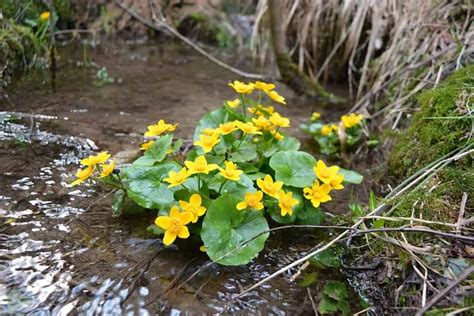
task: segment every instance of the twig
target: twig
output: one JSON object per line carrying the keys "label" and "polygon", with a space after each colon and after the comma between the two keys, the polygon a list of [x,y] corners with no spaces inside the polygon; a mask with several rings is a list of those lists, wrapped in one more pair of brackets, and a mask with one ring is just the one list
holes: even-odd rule
{"label": "twig", "polygon": [[320,315],[318,314],[318,310],[315,303],[314,299],[313,299],[311,291],[309,287],[307,289],[308,296],[310,300],[315,316],[316,316]]}
{"label": "twig", "polygon": [[467,202],[468,194],[465,192],[464,192],[462,197],[458,219],[456,225],[456,232],[459,233],[461,229],[463,222],[464,215],[465,211],[465,207]]}
{"label": "twig", "polygon": [[433,306],[446,296],[450,291],[460,283],[470,276],[470,274],[474,273],[474,266],[470,266],[470,267],[466,269],[454,280],[450,284],[431,299],[427,302],[425,306],[416,313],[416,316],[421,316]]}
{"label": "twig", "polygon": [[296,280],[301,274],[310,264],[310,262],[308,261],[306,261],[294,275],[290,278],[290,282],[292,282]]}
{"label": "twig", "polygon": [[130,15],[146,26],[157,31],[162,32],[164,28],[166,30],[189,46],[208,59],[214,63],[242,77],[254,79],[263,79],[264,77],[263,75],[245,72],[233,67],[229,65],[209,54],[201,48],[188,38],[181,34],[174,28],[168,24],[164,18],[157,18],[155,13],[153,17],[154,22],[148,20],[131,9],[118,0],[115,0],[115,3],[122,9]]}

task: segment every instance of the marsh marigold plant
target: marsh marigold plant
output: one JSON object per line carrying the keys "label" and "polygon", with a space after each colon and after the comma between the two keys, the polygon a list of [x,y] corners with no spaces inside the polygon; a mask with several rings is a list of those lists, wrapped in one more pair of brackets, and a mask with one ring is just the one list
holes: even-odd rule
{"label": "marsh marigold plant", "polygon": [[[222,106],[204,115],[197,125],[193,137],[193,147],[186,151],[182,150],[183,140],[175,138],[173,134],[178,125],[161,119],[147,127],[141,147],[142,155],[130,164],[118,165],[108,152],[102,152],[83,159],[72,186],[91,181],[114,187],[115,192],[112,202],[113,215],[119,216],[131,209],[153,214],[155,219],[148,228],[149,232],[160,237],[164,246],[170,246],[180,240],[196,244],[196,250],[201,249],[213,260],[223,265],[240,265],[249,262],[262,250],[269,235],[269,223],[284,224],[319,224],[324,217],[321,206],[331,201],[334,190],[343,190],[346,183],[356,183],[361,181],[361,176],[338,166],[331,166],[307,153],[299,150],[300,142],[295,138],[286,134],[285,130],[291,125],[290,119],[280,114],[277,107],[286,104],[286,99],[277,92],[275,84],[261,81],[249,82],[234,81],[228,85],[237,93],[233,100],[224,101]],[[353,129],[361,125],[361,119],[358,115],[345,118],[339,127]],[[337,126],[330,125],[320,132],[328,135],[337,134]],[[321,114],[314,113],[311,120],[319,122]]]}

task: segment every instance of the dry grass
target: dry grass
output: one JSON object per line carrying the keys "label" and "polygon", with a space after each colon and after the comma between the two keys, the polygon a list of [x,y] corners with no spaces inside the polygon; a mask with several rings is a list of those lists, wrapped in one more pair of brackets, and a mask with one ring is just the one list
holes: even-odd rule
{"label": "dry grass", "polygon": [[[286,0],[286,18],[283,22],[287,29],[287,33],[292,56],[302,70],[314,78],[324,82],[330,79],[346,79],[354,111],[362,111],[375,117],[384,112],[387,122],[393,123],[415,93],[421,89],[435,85],[440,79],[463,64],[471,61],[474,53],[474,28],[472,24],[472,2],[460,0],[454,1],[406,0],[366,0],[362,1],[342,0]],[[257,10],[251,46],[255,55],[262,61],[268,61],[270,56],[268,27],[265,13],[267,9],[266,0],[259,0]],[[388,96],[383,106],[377,106],[377,101]]]}

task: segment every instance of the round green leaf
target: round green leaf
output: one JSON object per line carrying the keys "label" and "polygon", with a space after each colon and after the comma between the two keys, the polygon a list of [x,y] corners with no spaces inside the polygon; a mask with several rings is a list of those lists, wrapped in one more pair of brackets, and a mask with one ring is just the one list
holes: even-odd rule
{"label": "round green leaf", "polygon": [[271,159],[269,163],[271,168],[275,171],[275,177],[277,181],[281,181],[286,185],[301,188],[309,186],[314,182],[315,176],[313,168],[316,164],[314,157],[307,153],[299,151],[284,151],[276,153]]}
{"label": "round green leaf", "polygon": [[[268,224],[264,216],[262,211],[244,210],[240,211],[236,209],[236,204],[241,200],[233,195],[225,195],[221,196],[210,204],[204,219],[202,227],[201,237],[207,249],[207,253],[211,259],[222,265],[241,265],[246,264],[251,260],[256,257],[263,247],[270,233],[263,234],[249,242],[248,241],[268,229]],[[242,247],[245,242],[246,244]]]}
{"label": "round green leaf", "polygon": [[344,177],[344,182],[349,183],[356,184],[360,184],[363,180],[363,176],[355,171],[341,168],[340,167],[339,174],[342,174]]}
{"label": "round green leaf", "polygon": [[299,224],[308,225],[320,225],[324,220],[324,214],[321,208],[316,208],[315,209],[313,205],[309,203],[305,203],[304,207],[299,211],[298,216],[298,222]]}

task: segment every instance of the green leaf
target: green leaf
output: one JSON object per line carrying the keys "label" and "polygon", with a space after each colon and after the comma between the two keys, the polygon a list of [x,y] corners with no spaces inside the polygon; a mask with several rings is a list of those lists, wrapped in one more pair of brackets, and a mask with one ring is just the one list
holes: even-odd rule
{"label": "green leaf", "polygon": [[338,303],[338,302],[332,299],[326,295],[323,295],[319,304],[319,312],[322,314],[328,314],[337,312],[339,310]]}
{"label": "green leaf", "polygon": [[[239,182],[229,180],[228,179],[222,188],[221,194],[234,194],[241,198],[244,196],[245,192],[256,192],[253,181],[245,174],[241,174]],[[206,183],[211,190],[218,191],[224,179],[223,177],[217,174],[208,181]]]}
{"label": "green leaf", "polygon": [[160,137],[153,143],[149,149],[145,151],[143,156],[137,159],[133,164],[139,166],[151,166],[162,161],[166,156],[171,147],[173,137],[172,133],[161,137]]}
{"label": "green leaf", "polygon": [[243,141],[239,148],[234,152],[233,152],[231,156],[231,160],[234,162],[246,162],[255,159],[257,156],[257,150],[256,145],[248,141]]}
{"label": "green leaf", "polygon": [[154,224],[152,224],[147,227],[147,232],[154,235],[159,236],[163,235],[164,234],[164,230],[156,225]]}
{"label": "green leaf", "polygon": [[320,225],[324,220],[324,212],[319,208],[314,208],[314,206],[308,203],[305,203],[304,207],[299,211],[298,216],[298,222],[299,224],[308,225]]}
{"label": "green leaf", "polygon": [[141,166],[133,166],[122,169],[122,179],[127,191],[128,196],[140,206],[149,209],[160,209],[169,207],[174,200],[172,191],[168,189],[166,184],[161,183],[162,179],[166,177],[171,170],[179,171],[180,167],[177,163],[164,163],[160,165],[151,167]]}
{"label": "green leaf", "polygon": [[331,281],[325,284],[323,292],[331,298],[337,301],[346,300],[348,297],[347,291],[346,287],[344,283],[339,281]]}
{"label": "green leaf", "polygon": [[349,170],[342,168],[340,168],[338,173],[343,175],[344,177],[344,182],[347,183],[358,184],[362,183],[363,179],[363,176],[355,171]]}
{"label": "green leaf", "polygon": [[202,117],[198,123],[195,130],[193,140],[198,142],[200,134],[207,128],[216,129],[220,124],[230,121],[228,120],[233,118],[224,108],[220,108],[213,111],[209,112]]}
{"label": "green leaf", "polygon": [[122,213],[123,208],[126,196],[126,192],[123,190],[117,190],[116,192],[115,190],[112,200],[112,213],[113,217],[117,217],[121,215]]}
{"label": "green leaf", "polygon": [[310,263],[319,268],[339,268],[341,265],[339,257],[333,249],[329,248],[315,255],[311,258],[309,259]]}
{"label": "green leaf", "polygon": [[269,164],[272,169],[275,170],[275,177],[277,181],[281,181],[286,185],[302,188],[311,185],[315,179],[313,168],[316,164],[314,157],[307,153],[299,151],[285,151],[276,153],[270,160]]}
{"label": "green leaf", "polygon": [[315,283],[317,281],[318,273],[316,272],[313,272],[305,274],[302,280],[297,283],[302,287],[308,287]]}
{"label": "green leaf", "polygon": [[[224,194],[212,202],[208,209],[203,222],[202,227],[201,237],[207,249],[207,253],[211,259],[223,265],[241,265],[246,264],[251,260],[256,257],[263,248],[269,233],[265,233],[257,237],[250,242],[248,241],[268,229],[268,225],[265,219],[262,211],[240,211],[236,209],[236,204],[241,200],[233,195]],[[248,242],[245,246],[241,247],[244,242]]]}
{"label": "green leaf", "polygon": [[376,196],[375,195],[373,191],[370,191],[369,198],[369,209],[371,212],[375,210],[377,206]]}
{"label": "green leaf", "polygon": [[276,153],[276,152],[285,151],[296,151],[300,148],[300,144],[299,140],[293,137],[289,136],[285,136],[283,140],[277,142],[271,143],[271,146],[270,146],[263,151],[263,155],[266,157],[270,157]]}

